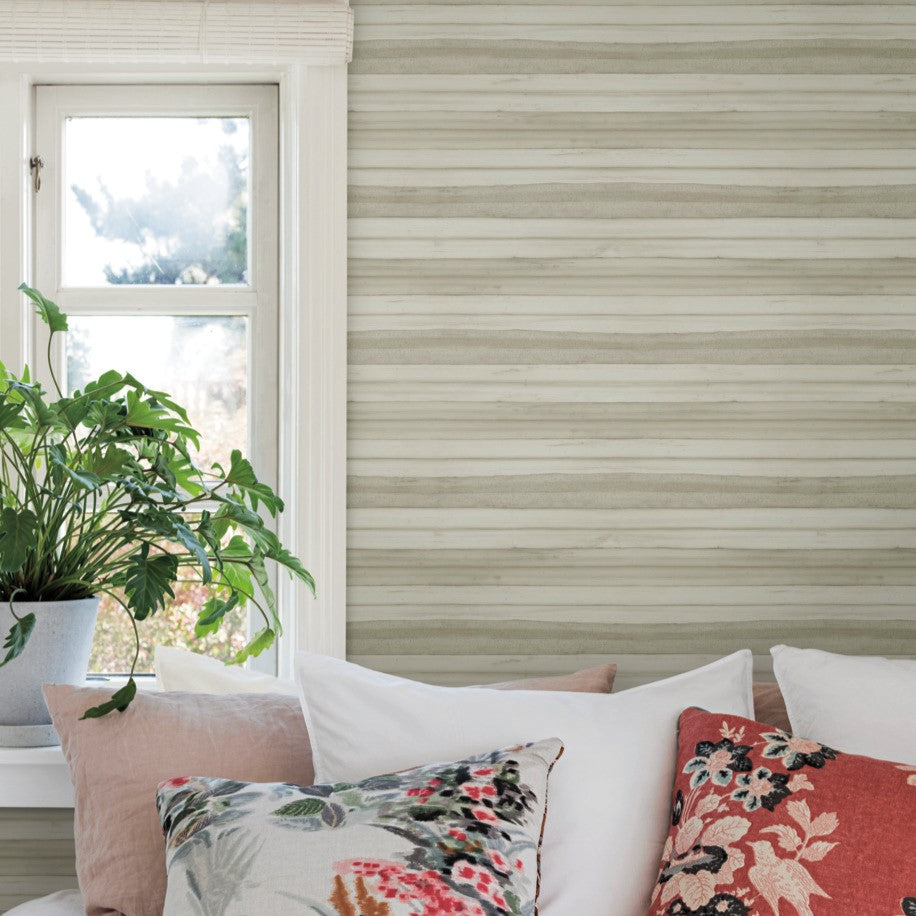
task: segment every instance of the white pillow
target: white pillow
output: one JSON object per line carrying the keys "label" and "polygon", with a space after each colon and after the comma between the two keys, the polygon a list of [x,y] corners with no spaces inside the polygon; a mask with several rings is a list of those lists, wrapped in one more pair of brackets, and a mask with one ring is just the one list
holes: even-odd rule
{"label": "white pillow", "polygon": [[219,660],[174,647],[156,646],[154,664],[157,679],[163,690],[215,694],[252,693],[296,696],[297,692],[295,684],[264,673],[253,671],[237,666],[228,666]]}
{"label": "white pillow", "polygon": [[779,645],[771,649],[774,671],[784,698],[794,735],[815,740],[841,751],[916,765],[916,660],[840,655],[813,649],[800,649]]}
{"label": "white pillow", "polygon": [[59,891],[41,898],[23,903],[6,912],[7,916],[85,916],[85,908],[83,898],[78,889]]}
{"label": "white pillow", "polygon": [[495,747],[559,737],[566,747],[551,776],[542,863],[541,913],[545,916],[632,916],[646,913],[667,831],[676,751],[676,722],[685,707],[696,705],[712,711],[752,717],[752,656],[746,649],[693,672],[612,695],[523,691],[501,692],[478,688],[447,688],[423,684],[371,671],[341,660],[305,653],[297,655],[296,669],[307,726],[312,742],[317,782],[359,781],[372,775],[411,767],[431,761],[457,759]]}

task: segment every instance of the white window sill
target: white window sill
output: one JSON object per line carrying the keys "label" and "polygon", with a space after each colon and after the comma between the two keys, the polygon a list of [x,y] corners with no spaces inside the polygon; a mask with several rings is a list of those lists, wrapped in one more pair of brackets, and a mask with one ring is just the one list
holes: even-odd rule
{"label": "white window sill", "polygon": [[0,748],[0,808],[72,808],[74,804],[73,792],[67,765],[61,748],[57,746],[41,748]]}
{"label": "white window sill", "polygon": [[[73,791],[68,768],[60,746],[32,748],[10,748],[0,747],[0,808],[72,808],[74,804]],[[87,686],[119,686],[126,682],[126,678],[110,678],[103,681],[95,680],[87,682]],[[141,678],[137,677],[139,690],[158,690],[154,677]]]}

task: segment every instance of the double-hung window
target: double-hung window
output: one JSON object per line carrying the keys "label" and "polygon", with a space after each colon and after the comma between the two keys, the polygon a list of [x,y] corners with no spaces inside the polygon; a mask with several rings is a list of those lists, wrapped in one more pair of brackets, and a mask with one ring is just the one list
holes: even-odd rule
{"label": "double-hung window", "polygon": [[[282,541],[314,575],[319,595],[313,600],[303,585],[280,574],[275,585],[283,632],[272,658],[264,653],[253,662],[290,678],[297,649],[345,654],[347,64],[352,52],[353,16],[346,0],[247,0],[243,4],[194,0],[29,0],[29,4],[0,2],[0,357],[9,367],[40,366],[45,339],[17,285],[25,281],[58,302],[70,318],[72,332],[54,355],[58,376],[73,388],[101,370],[121,367],[185,400],[211,451],[198,457],[206,462],[239,444],[287,504],[276,524]],[[165,643],[176,627],[153,633],[159,614],[144,623],[144,644]],[[129,661],[95,652],[94,668],[115,671]],[[193,620],[196,597],[190,589],[175,610]],[[228,655],[229,646],[193,646]],[[103,613],[100,630],[116,625]]]}
{"label": "double-hung window", "polygon": [[[278,485],[278,87],[274,85],[159,85],[40,85],[35,92],[35,150],[41,161],[33,161],[35,284],[69,315],[69,333],[55,337],[57,375],[72,392],[111,368],[132,374],[149,387],[167,391],[189,411],[191,424],[203,434],[198,463],[227,462],[230,451],[238,447],[250,456],[262,480]],[[227,659],[245,642],[245,611],[204,642],[193,640],[193,623],[206,597],[199,583],[183,584],[168,608],[148,624],[138,671],[152,670],[152,644],[178,644]],[[132,626],[116,603],[107,597],[103,601],[89,670],[106,674],[129,670],[134,650]],[[32,327],[33,350],[41,353],[47,344],[46,329],[37,320]],[[262,656],[258,666],[272,667],[273,660]]]}

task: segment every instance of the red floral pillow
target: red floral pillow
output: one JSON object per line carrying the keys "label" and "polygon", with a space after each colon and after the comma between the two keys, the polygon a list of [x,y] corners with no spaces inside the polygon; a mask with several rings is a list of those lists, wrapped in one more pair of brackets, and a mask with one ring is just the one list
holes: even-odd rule
{"label": "red floral pillow", "polygon": [[678,753],[671,825],[649,916],[867,916],[916,916],[916,768],[843,753],[813,741],[792,737],[777,728],[741,718],[689,709],[680,716]]}

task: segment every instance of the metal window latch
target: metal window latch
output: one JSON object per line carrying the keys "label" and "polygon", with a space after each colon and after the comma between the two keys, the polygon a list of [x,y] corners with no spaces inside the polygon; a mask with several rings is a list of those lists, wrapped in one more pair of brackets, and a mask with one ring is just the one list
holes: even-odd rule
{"label": "metal window latch", "polygon": [[43,158],[40,156],[36,156],[29,159],[30,172],[33,174],[33,187],[35,192],[39,192],[41,185],[41,171],[45,165]]}

